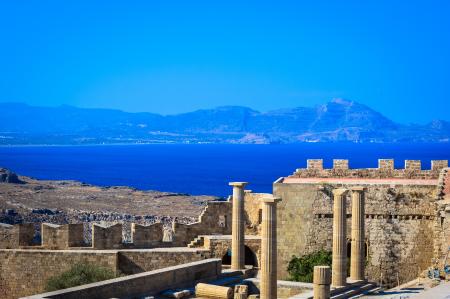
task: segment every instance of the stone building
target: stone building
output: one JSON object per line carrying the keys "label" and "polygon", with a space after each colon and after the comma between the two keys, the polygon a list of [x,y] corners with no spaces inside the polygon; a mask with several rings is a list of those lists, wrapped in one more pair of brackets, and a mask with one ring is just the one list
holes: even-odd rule
{"label": "stone building", "polygon": [[[335,188],[365,187],[365,229],[366,275],[370,280],[389,285],[406,282],[415,278],[436,261],[441,260],[450,244],[449,226],[450,218],[449,213],[450,179],[447,161],[432,161],[432,169],[422,171],[420,161],[406,161],[404,169],[394,169],[394,160],[379,160],[379,167],[371,169],[349,169],[347,160],[334,160],[333,169],[323,169],[323,160],[308,160],[307,168],[296,170],[292,175],[278,179],[273,185],[273,194],[284,199],[278,206],[278,274],[281,279],[288,277],[287,266],[293,255],[299,256],[323,249],[332,251],[333,197],[332,193]],[[350,256],[351,223],[352,213],[350,192],[346,201],[347,231],[347,255]]]}

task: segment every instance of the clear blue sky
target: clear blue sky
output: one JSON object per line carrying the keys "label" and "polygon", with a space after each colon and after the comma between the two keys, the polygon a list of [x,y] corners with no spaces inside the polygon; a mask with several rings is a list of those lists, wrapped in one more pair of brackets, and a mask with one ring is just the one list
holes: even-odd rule
{"label": "clear blue sky", "polygon": [[326,102],[335,97],[342,97],[366,104],[397,121],[424,123],[433,119],[450,119],[450,1],[180,1],[13,1],[1,0],[0,8],[0,102],[24,102],[34,105],[54,106],[64,104],[86,107],[118,108],[128,111],[147,111],[168,114],[224,105],[244,105],[263,111],[278,108],[313,105]]}

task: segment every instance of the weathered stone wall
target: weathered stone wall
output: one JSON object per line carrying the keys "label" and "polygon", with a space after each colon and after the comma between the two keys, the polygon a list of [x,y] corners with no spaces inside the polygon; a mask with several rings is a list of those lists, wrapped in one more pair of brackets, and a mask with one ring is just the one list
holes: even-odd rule
{"label": "weathered stone wall", "polygon": [[114,271],[118,270],[117,259],[117,255],[114,251],[110,252],[80,250],[76,251],[35,250],[15,249],[9,250],[0,250],[0,298],[5,299],[11,299],[38,293],[43,292],[46,282],[49,278],[59,274],[69,269],[73,265],[77,263],[90,263],[108,268]]}
{"label": "weathered stone wall", "polygon": [[189,263],[129,276],[113,279],[69,289],[48,293],[41,294],[26,298],[33,299],[53,298],[64,299],[97,299],[120,298],[142,298],[151,295],[155,295],[167,289],[183,288],[192,286],[199,282],[203,282],[217,279],[221,273],[221,264],[219,259],[209,259],[205,260]]}
{"label": "weathered stone wall", "polygon": [[77,224],[58,225],[46,223],[42,223],[41,228],[41,245],[43,248],[54,249],[67,249],[70,247],[80,247],[84,246],[83,227],[83,223]]}
{"label": "weathered stone wall", "polygon": [[[392,285],[397,282],[397,273],[401,283],[415,278],[420,270],[424,270],[430,265],[433,258],[435,232],[433,228],[436,223],[436,214],[435,203],[437,186],[433,185],[383,185],[373,182],[367,184],[366,201],[366,242],[368,246],[368,252],[366,272],[370,279],[379,281],[381,274],[385,283]],[[283,198],[277,208],[278,225],[277,229],[278,245],[278,274],[280,279],[287,278],[287,264],[293,255],[302,255],[322,249],[332,250],[332,203],[331,189],[339,187],[350,187],[352,183],[346,184],[314,183],[291,183],[287,184],[279,183],[274,184],[274,195]],[[351,201],[350,196],[347,200],[347,239],[350,240],[351,222]]]}
{"label": "weathered stone wall", "polygon": [[66,249],[68,246],[68,228],[60,225],[46,223],[42,223],[41,228],[41,243],[43,247],[50,249]]}
{"label": "weathered stone wall", "polygon": [[3,224],[3,222],[0,226],[0,248],[18,248],[21,246],[31,246],[35,235],[34,224],[28,223],[13,225]]}
{"label": "weathered stone wall", "polygon": [[[227,253],[231,248],[231,236],[201,236],[204,238],[203,243],[203,248],[207,249],[211,253],[209,253],[211,257],[218,258],[222,259]],[[246,246],[255,254],[257,264],[258,268],[260,264],[261,252],[261,241],[260,237],[254,236],[246,236],[244,241]]]}
{"label": "weathered stone wall", "polygon": [[92,247],[95,249],[117,249],[122,247],[122,224],[118,223],[110,226],[104,226],[97,224],[93,224],[92,229]]}
{"label": "weathered stone wall", "polygon": [[406,178],[429,179],[438,178],[440,171],[444,168],[448,167],[448,160],[435,160],[431,161],[431,170],[421,170],[421,161],[417,160],[406,160],[404,169],[394,169],[394,159],[378,159],[378,168],[356,169],[349,169],[349,160],[333,159],[333,169],[324,169],[322,159],[311,159],[307,161],[307,168],[301,168],[296,170],[290,177],[307,178],[315,177],[316,178],[333,178],[337,177],[356,178]]}
{"label": "weathered stone wall", "polygon": [[140,273],[191,262],[203,260],[209,257],[208,250],[181,248],[160,248],[158,249],[128,250],[40,250],[15,249],[0,250],[0,298],[5,299],[11,299],[43,292],[47,280],[69,269],[74,265],[78,263],[88,263],[93,264],[110,269],[117,273],[130,274]]}
{"label": "weathered stone wall", "polygon": [[245,235],[259,235],[261,230],[262,213],[260,199],[271,194],[261,193],[255,193],[246,190],[244,198],[245,216]]}
{"label": "weathered stone wall", "polygon": [[441,173],[438,184],[438,199],[436,202],[436,209],[437,207],[436,215],[437,215],[434,227],[435,236],[434,243],[434,264],[438,264],[441,269],[443,268],[445,261],[444,261],[450,247],[450,168],[445,168]]}
{"label": "weathered stone wall", "polygon": [[147,226],[137,224],[132,222],[131,230],[131,234],[132,240],[131,240],[135,248],[146,248],[157,247],[161,246],[163,239],[163,223],[157,223]]}
{"label": "weathered stone wall", "polygon": [[231,234],[231,202],[225,201],[210,201],[207,206],[199,217],[199,221],[192,224],[182,224],[175,221],[173,224],[173,233],[174,231],[173,242],[173,246],[186,246],[198,236],[200,235],[217,234]]}
{"label": "weathered stone wall", "polygon": [[190,262],[202,260],[209,257],[209,252],[204,250],[192,250],[184,249],[180,250],[172,249],[168,249],[160,248],[162,249],[142,250],[128,250],[118,252],[119,266],[119,270],[125,274],[132,274],[159,269],[165,267],[174,266]]}

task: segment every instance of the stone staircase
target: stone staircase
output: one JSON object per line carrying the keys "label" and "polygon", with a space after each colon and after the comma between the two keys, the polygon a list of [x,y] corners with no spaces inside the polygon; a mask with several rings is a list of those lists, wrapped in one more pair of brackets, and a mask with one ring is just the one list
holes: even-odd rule
{"label": "stone staircase", "polygon": [[[381,290],[376,283],[364,281],[357,281],[359,282],[354,282],[344,287],[336,289],[331,289],[331,299],[350,299],[359,298],[363,296],[377,292]],[[313,299],[313,290],[305,292],[290,297],[290,299]]]}
{"label": "stone staircase", "polygon": [[192,248],[194,248],[203,247],[204,243],[204,237],[202,236],[198,236],[188,244],[187,247]]}
{"label": "stone staircase", "polygon": [[356,285],[352,284],[352,285],[345,288],[345,290],[339,289],[338,289],[331,291],[331,299],[350,299],[359,298],[365,295],[367,295],[376,292],[380,290],[380,287],[377,286],[377,284],[369,282],[363,282],[360,284]]}

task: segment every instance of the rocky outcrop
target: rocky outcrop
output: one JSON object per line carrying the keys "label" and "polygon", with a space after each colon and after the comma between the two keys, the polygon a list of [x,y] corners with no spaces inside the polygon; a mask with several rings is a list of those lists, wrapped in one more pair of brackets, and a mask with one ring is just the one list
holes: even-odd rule
{"label": "rocky outcrop", "polygon": [[0,168],[0,183],[6,183],[23,184],[24,182],[19,179],[18,175],[11,171],[5,168]]}

